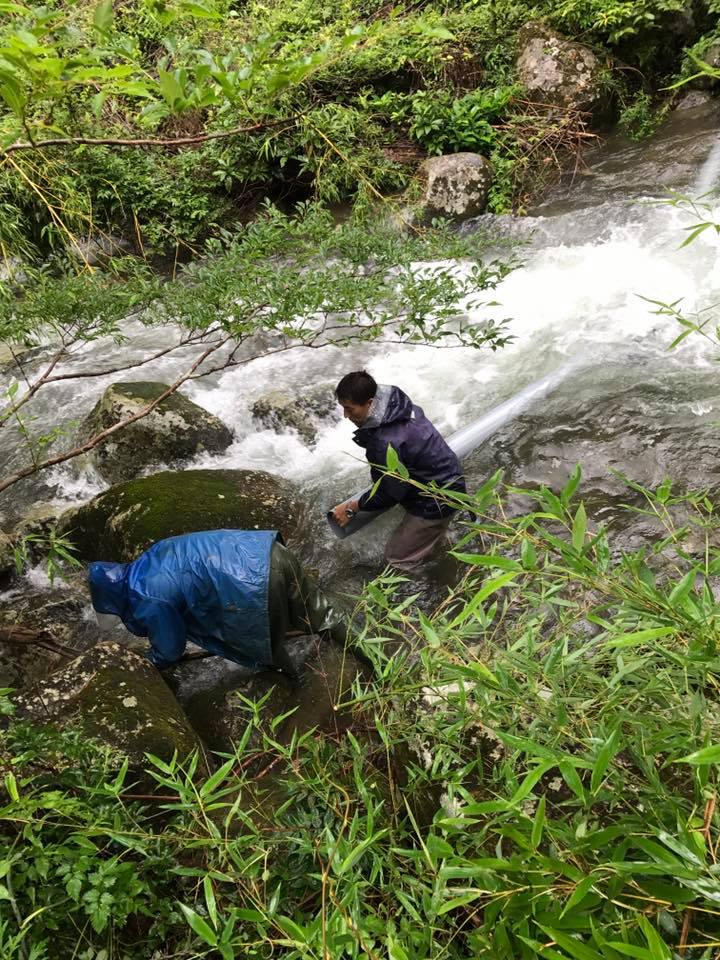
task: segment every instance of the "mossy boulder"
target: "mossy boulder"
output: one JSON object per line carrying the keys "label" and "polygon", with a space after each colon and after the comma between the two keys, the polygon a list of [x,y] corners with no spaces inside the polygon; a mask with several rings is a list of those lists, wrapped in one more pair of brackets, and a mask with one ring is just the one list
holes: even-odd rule
{"label": "mossy boulder", "polygon": [[421,164],[418,170],[418,177],[422,192],[420,219],[426,221],[441,217],[459,221],[480,215],[484,212],[493,179],[493,169],[489,160],[478,154],[467,152],[429,158]]}
{"label": "mossy boulder", "polygon": [[103,643],[68,663],[63,669],[35,685],[32,690],[13,697],[17,718],[58,727],[79,727],[89,737],[113,748],[128,758],[135,769],[144,768],[146,752],[169,760],[175,751],[182,758],[201,746],[182,710],[157,670],[146,660],[116,643]]}
{"label": "mossy boulder", "polygon": [[[232,431],[220,420],[177,391],[160,402],[152,412],[114,434],[90,452],[88,459],[102,477],[112,483],[133,479],[153,464],[178,465],[205,451],[222,452],[232,443]],[[84,440],[136,414],[168,389],[168,385],[160,382],[112,383],[80,427],[80,436]]]}
{"label": "mossy boulder", "polygon": [[114,486],[87,503],[64,514],[59,523],[60,532],[70,537],[78,551],[78,557],[85,562],[100,560],[124,562],[131,561],[157,540],[191,532],[218,529],[275,529],[280,531],[287,543],[297,539],[305,514],[290,484],[262,471],[204,469],[198,470],[162,472]]}
{"label": "mossy boulder", "polygon": [[518,77],[531,99],[556,110],[574,109],[581,111],[591,111],[602,104],[602,64],[593,51],[585,45],[568,40],[541,23],[529,22],[520,30],[518,41],[519,52],[517,62]]}

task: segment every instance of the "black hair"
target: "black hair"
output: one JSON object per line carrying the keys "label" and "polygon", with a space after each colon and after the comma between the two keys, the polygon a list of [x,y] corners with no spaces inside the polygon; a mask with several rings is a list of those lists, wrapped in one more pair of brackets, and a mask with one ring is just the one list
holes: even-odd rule
{"label": "black hair", "polygon": [[373,377],[363,369],[346,374],[337,385],[335,392],[336,396],[340,402],[346,401],[356,404],[365,404],[376,396],[377,384]]}

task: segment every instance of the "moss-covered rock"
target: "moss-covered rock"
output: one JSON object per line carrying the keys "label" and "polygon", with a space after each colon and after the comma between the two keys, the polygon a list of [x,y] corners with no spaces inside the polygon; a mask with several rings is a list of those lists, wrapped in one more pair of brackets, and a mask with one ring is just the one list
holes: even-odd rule
{"label": "moss-covered rock", "polygon": [[[177,465],[204,451],[221,452],[232,443],[232,434],[228,427],[216,417],[176,391],[164,400],[149,414],[112,435],[89,454],[89,460],[103,477],[113,483],[131,479],[153,464]],[[160,382],[112,383],[81,426],[79,435],[86,439],[136,414],[168,389],[168,385]]]}
{"label": "moss-covered rock", "polygon": [[418,177],[422,190],[420,219],[426,223],[438,216],[459,221],[482,214],[485,209],[488,196],[493,180],[493,169],[489,160],[478,154],[467,152],[429,158],[421,164],[418,170]]}
{"label": "moss-covered rock", "polygon": [[133,559],[158,540],[185,533],[216,529],[278,529],[287,542],[296,537],[305,514],[289,484],[263,471],[207,470],[168,471],[137,479],[112,487],[89,502],[64,514],[59,523],[60,532],[69,536],[77,548],[79,558],[86,562],[101,560],[126,562]]}
{"label": "moss-covered rock", "polygon": [[183,712],[157,670],[146,660],[115,643],[101,644],[69,663],[62,670],[34,686],[31,691],[17,695],[14,699],[17,718],[63,728],[69,726],[80,727],[88,737],[110,746],[129,758],[133,767],[139,769],[144,766],[144,756],[147,752],[168,760],[175,751],[183,758],[200,746]]}
{"label": "moss-covered rock", "polygon": [[517,68],[519,78],[531,98],[540,103],[562,110],[570,108],[581,111],[591,111],[600,105],[602,98],[602,66],[600,60],[590,48],[582,44],[569,41],[541,23],[529,22],[519,32]]}

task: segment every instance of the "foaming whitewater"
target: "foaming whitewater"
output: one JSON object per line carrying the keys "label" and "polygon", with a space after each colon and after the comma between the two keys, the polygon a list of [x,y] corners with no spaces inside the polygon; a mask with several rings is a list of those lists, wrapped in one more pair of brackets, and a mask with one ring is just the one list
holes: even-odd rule
{"label": "foaming whitewater", "polygon": [[[311,448],[295,434],[260,429],[250,416],[253,403],[264,391],[284,389],[301,397],[304,387],[324,385],[330,393],[338,379],[349,370],[367,367],[377,380],[401,386],[447,436],[460,429],[574,357],[586,357],[580,369],[558,387],[555,395],[571,397],[581,382],[586,391],[599,367],[621,363],[630,382],[636,365],[650,361],[660,380],[664,372],[683,368],[709,370],[715,363],[715,349],[700,337],[691,337],[670,354],[666,348],[680,330],[673,319],[657,315],[650,301],[679,301],[688,316],[717,302],[720,283],[717,240],[714,231],[706,231],[690,247],[679,248],[694,217],[679,208],[657,202],[668,195],[664,187],[649,191],[646,184],[665,180],[665,186],[686,191],[690,175],[698,192],[717,182],[720,165],[720,141],[716,141],[716,121],[706,121],[701,144],[689,118],[650,147],[624,146],[614,156],[602,155],[586,176],[529,218],[495,218],[494,227],[524,240],[518,251],[524,262],[491,295],[501,306],[462,305],[467,316],[476,323],[508,317],[514,341],[499,351],[376,344],[318,351],[303,348],[255,361],[185,386],[184,393],[225,421],[235,431],[235,441],[222,456],[200,456],[191,466],[264,469],[298,482],[318,508],[317,537],[332,542],[324,527],[324,513],[362,483],[367,471],[361,451],[352,441],[352,425],[339,419],[324,426]],[[90,410],[111,378],[64,384],[46,395],[33,413],[52,423],[57,409],[70,408],[78,421]],[[59,498],[69,501],[88,498],[103,486],[96,476],[64,466],[49,476]],[[126,344],[103,353],[103,362],[139,356],[150,347],[157,350],[159,333],[131,324]],[[171,355],[144,372],[130,371],[123,378],[171,381],[187,364],[187,356]],[[702,162],[673,180],[666,175],[668,162],[686,142],[697,153],[703,145]],[[92,365],[97,345],[86,350],[88,367]],[[353,539],[353,550],[362,550],[362,536]],[[655,158],[650,171],[645,151]],[[459,273],[470,268],[459,262]]]}
{"label": "foaming whitewater", "polygon": [[699,197],[706,197],[709,193],[717,188],[720,177],[720,138],[718,138],[711,151],[706,162],[701,169],[700,173],[694,187],[694,196]]}

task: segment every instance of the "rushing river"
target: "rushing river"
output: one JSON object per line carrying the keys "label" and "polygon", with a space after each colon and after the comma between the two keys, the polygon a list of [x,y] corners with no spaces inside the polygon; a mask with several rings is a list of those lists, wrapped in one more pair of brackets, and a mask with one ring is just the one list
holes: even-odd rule
{"label": "rushing river", "polygon": [[[499,352],[374,345],[362,348],[294,351],[193,383],[184,392],[220,417],[235,431],[235,442],[223,455],[199,458],[192,466],[259,468],[294,479],[317,506],[315,542],[328,575],[350,562],[371,564],[380,552],[376,536],[369,531],[341,544],[332,539],[323,521],[324,510],[355,490],[367,474],[347,421],[326,425],[312,449],[294,435],[258,429],[249,412],[254,400],[270,387],[301,390],[304,385],[326,385],[329,391],[343,373],[365,365],[380,382],[395,382],[404,388],[446,434],[458,429],[571,357],[580,357],[579,369],[526,416],[509,425],[467,463],[470,483],[481,482],[496,462],[506,467],[512,480],[560,483],[581,459],[596,485],[602,486],[610,465],[638,474],[643,482],[658,482],[669,472],[693,486],[715,465],[707,462],[712,444],[699,451],[695,433],[710,437],[720,416],[720,384],[716,388],[715,357],[719,352],[696,335],[669,354],[666,348],[679,331],[675,321],[655,316],[646,300],[682,301],[687,314],[714,304],[720,284],[717,235],[709,229],[691,246],[679,249],[692,215],[674,207],[648,201],[667,198],[669,189],[689,193],[717,185],[720,148],[716,149],[719,109],[713,104],[675,115],[651,143],[631,144],[615,137],[587,158],[589,165],[570,182],[561,183],[529,218],[485,217],[463,229],[487,228],[522,240],[523,265],[505,280],[495,295],[502,306],[487,313],[510,317],[514,342]],[[36,497],[72,502],[88,498],[103,488],[98,478],[65,465],[45,476],[46,489],[28,483],[0,506],[8,521]],[[80,420],[95,403],[107,383],[89,379],[42,394],[34,411],[40,425],[56,422],[59,408],[68,419]],[[102,363],[156,349],[161,332],[130,328],[131,340],[125,347],[103,350]],[[170,381],[183,364],[177,356],[142,372],[130,371],[122,378]],[[0,461],[18,460],[14,441],[0,451]],[[100,348],[96,345],[84,355],[88,367],[96,364]],[[675,432],[688,443],[684,454]]]}

